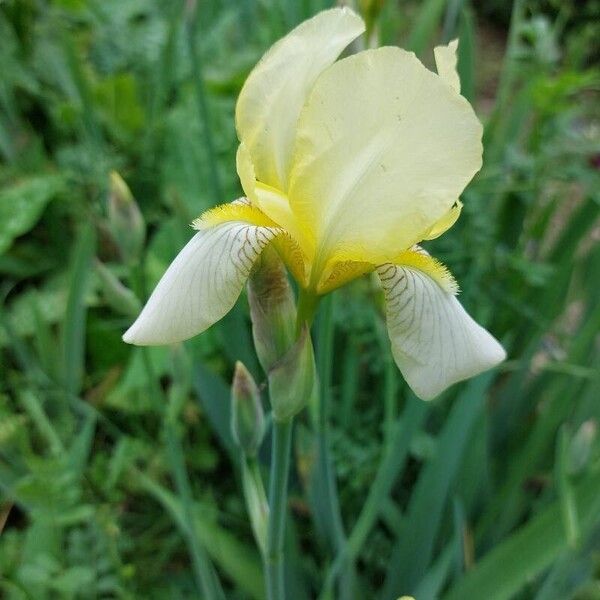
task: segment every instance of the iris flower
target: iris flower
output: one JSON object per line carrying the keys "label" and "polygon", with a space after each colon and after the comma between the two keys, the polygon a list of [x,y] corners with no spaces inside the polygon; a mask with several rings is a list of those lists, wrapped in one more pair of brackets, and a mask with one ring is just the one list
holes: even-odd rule
{"label": "iris flower", "polygon": [[417,244],[440,236],[456,222],[462,206],[458,197],[482,165],[482,127],[469,103],[461,94],[456,65],[457,41],[434,49],[437,73],[428,70],[413,54],[394,46],[371,49],[337,60],[342,51],[366,29],[360,17],[347,8],[327,10],[304,22],[271,47],[248,76],[237,101],[235,119],[240,144],[237,154],[237,171],[246,196],[207,211],[192,224],[197,232],[168,268],[138,318],[123,337],[126,342],[141,345],[171,344],[197,335],[218,321],[232,308],[263,249],[270,245],[276,249],[306,297],[319,297],[366,273],[377,272],[385,295],[387,326],[395,360],[410,387],[423,399],[431,399],[452,384],[501,363],[506,354],[497,340],[468,315],[456,298],[458,287],[450,272]]}

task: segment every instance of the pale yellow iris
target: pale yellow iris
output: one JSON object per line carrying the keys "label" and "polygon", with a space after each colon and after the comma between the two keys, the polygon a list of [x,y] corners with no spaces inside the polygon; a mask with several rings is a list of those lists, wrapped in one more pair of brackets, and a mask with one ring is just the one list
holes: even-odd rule
{"label": "pale yellow iris", "polygon": [[135,344],[173,343],[198,334],[224,316],[235,303],[255,262],[266,245],[273,245],[307,295],[322,295],[358,276],[376,270],[386,297],[386,317],[394,358],[411,387],[421,398],[433,398],[450,384],[473,375],[502,361],[505,353],[496,340],[472,320],[455,297],[458,287],[447,269],[416,244],[440,236],[457,221],[462,205],[458,198],[482,164],[482,128],[470,104],[460,94],[460,83],[456,68],[457,41],[435,49],[437,74],[427,69],[413,54],[392,46],[368,51],[337,60],[341,52],[364,31],[364,22],[349,9],[331,9],[303,23],[274,45],[254,68],[241,91],[236,108],[236,126],[240,142],[236,164],[245,197],[210,210],[193,223],[198,232],[171,264],[139,317],[123,338]]}
{"label": "pale yellow iris", "polygon": [[[236,122],[240,143],[236,165],[245,194],[256,211],[254,223],[262,223],[265,216],[288,234],[288,243],[298,245],[302,264],[289,265],[304,287],[315,293],[324,293],[381,264],[395,261],[417,242],[439,235],[458,218],[457,202],[459,194],[481,165],[481,126],[468,102],[459,94],[455,64],[456,43],[435,50],[440,76],[426,69],[414,55],[395,47],[366,51],[334,63],[335,58],[348,43],[363,31],[363,22],[349,10],[331,10],[307,21],[273,47],[250,75],[241,92],[236,109]],[[203,218],[207,225],[235,217],[235,207],[230,214],[224,209]]]}

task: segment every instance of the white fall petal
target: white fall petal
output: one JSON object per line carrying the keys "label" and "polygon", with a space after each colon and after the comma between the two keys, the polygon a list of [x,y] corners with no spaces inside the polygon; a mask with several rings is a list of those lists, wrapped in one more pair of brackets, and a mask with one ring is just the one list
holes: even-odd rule
{"label": "white fall petal", "polygon": [[123,337],[124,342],[140,345],[158,345],[179,342],[201,333],[227,314],[236,302],[255,262],[264,248],[280,233],[280,229],[253,225],[238,221],[224,223],[198,232],[179,253],[159,282],[140,315]]}
{"label": "white fall petal", "polygon": [[445,290],[433,279],[418,269],[390,264],[386,264],[377,269],[385,293],[387,326],[394,358],[405,379],[418,397],[425,400],[432,399],[452,384],[474,376],[502,362],[506,355],[504,349],[494,337],[471,318],[453,294]]}

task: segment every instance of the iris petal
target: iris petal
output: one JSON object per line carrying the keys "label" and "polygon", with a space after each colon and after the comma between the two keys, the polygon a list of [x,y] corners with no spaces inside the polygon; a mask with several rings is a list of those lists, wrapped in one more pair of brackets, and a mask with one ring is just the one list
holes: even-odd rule
{"label": "iris petal", "polygon": [[481,166],[482,147],[481,142],[482,128],[469,103],[437,75],[426,69],[414,54],[392,47],[365,51],[337,62],[319,77],[300,116],[288,194],[292,210],[303,227],[313,232],[321,262],[349,260],[365,261],[380,264],[419,241],[430,228],[448,212],[467,184]]}
{"label": "iris petal", "polygon": [[137,319],[122,338],[125,342],[140,345],[155,345],[175,343],[189,338],[202,332],[219,320],[230,311],[239,296],[253,266],[262,251],[281,231],[277,228],[258,226],[239,221],[222,223],[199,231],[180,252],[161,279]]}
{"label": "iris petal", "polygon": [[327,67],[333,63],[346,46],[363,32],[365,27],[361,18],[349,9],[339,8],[322,12],[301,24],[271,47],[249,75],[240,93],[236,108],[236,125],[239,138],[247,147],[253,161],[258,181],[285,191],[297,119],[308,94],[318,76]]}
{"label": "iris petal", "polygon": [[474,376],[502,362],[506,356],[505,351],[495,338],[471,318],[451,291],[447,290],[429,273],[412,265],[386,264],[377,269],[385,293],[387,326],[394,358],[405,379],[416,395],[425,400],[432,399],[454,383]]}

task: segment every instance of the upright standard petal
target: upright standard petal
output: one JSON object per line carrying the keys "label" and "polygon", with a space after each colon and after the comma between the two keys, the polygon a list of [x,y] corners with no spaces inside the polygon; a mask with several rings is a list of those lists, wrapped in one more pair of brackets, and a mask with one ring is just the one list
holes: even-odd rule
{"label": "upright standard petal", "polygon": [[440,219],[423,235],[423,240],[430,240],[438,238],[455,224],[461,214],[463,205],[461,201],[457,200],[456,204]]}
{"label": "upright standard petal", "polygon": [[460,79],[457,70],[457,59],[458,39],[455,39],[445,46],[439,46],[434,49],[434,54],[437,71],[440,77],[458,93],[460,93]]}
{"label": "upright standard petal", "polygon": [[281,232],[278,228],[253,225],[239,221],[225,222],[198,232],[177,256],[159,282],[138,318],[122,338],[125,342],[140,345],[161,345],[182,341],[200,333],[222,318],[233,306],[239,296],[253,266],[261,251]]}
{"label": "upright standard petal", "polygon": [[506,355],[504,349],[492,335],[474,321],[466,312],[444,280],[448,274],[439,264],[425,254],[432,262],[428,265],[423,263],[423,268],[415,268],[419,261],[413,261],[413,266],[386,264],[377,269],[384,290],[386,302],[387,326],[394,358],[405,379],[416,395],[425,400],[432,399],[454,383],[476,375],[502,362]]}
{"label": "upright standard petal", "polygon": [[275,44],[263,57],[250,74],[240,93],[236,108],[236,125],[240,141],[246,145],[251,156],[258,181],[285,191],[297,119],[315,80],[324,69],[333,63],[346,46],[363,32],[365,27],[361,18],[349,9],[339,8],[325,11],[304,22]]}
{"label": "upright standard petal", "polygon": [[482,128],[469,103],[434,73],[425,68],[413,54],[394,47],[363,51],[339,61],[324,71],[315,84],[298,122],[298,133],[291,172],[289,193],[291,208],[306,228],[314,232],[317,248],[331,260],[364,260],[380,264],[420,240],[423,234],[446,214],[481,165],[482,149],[481,140]]}

